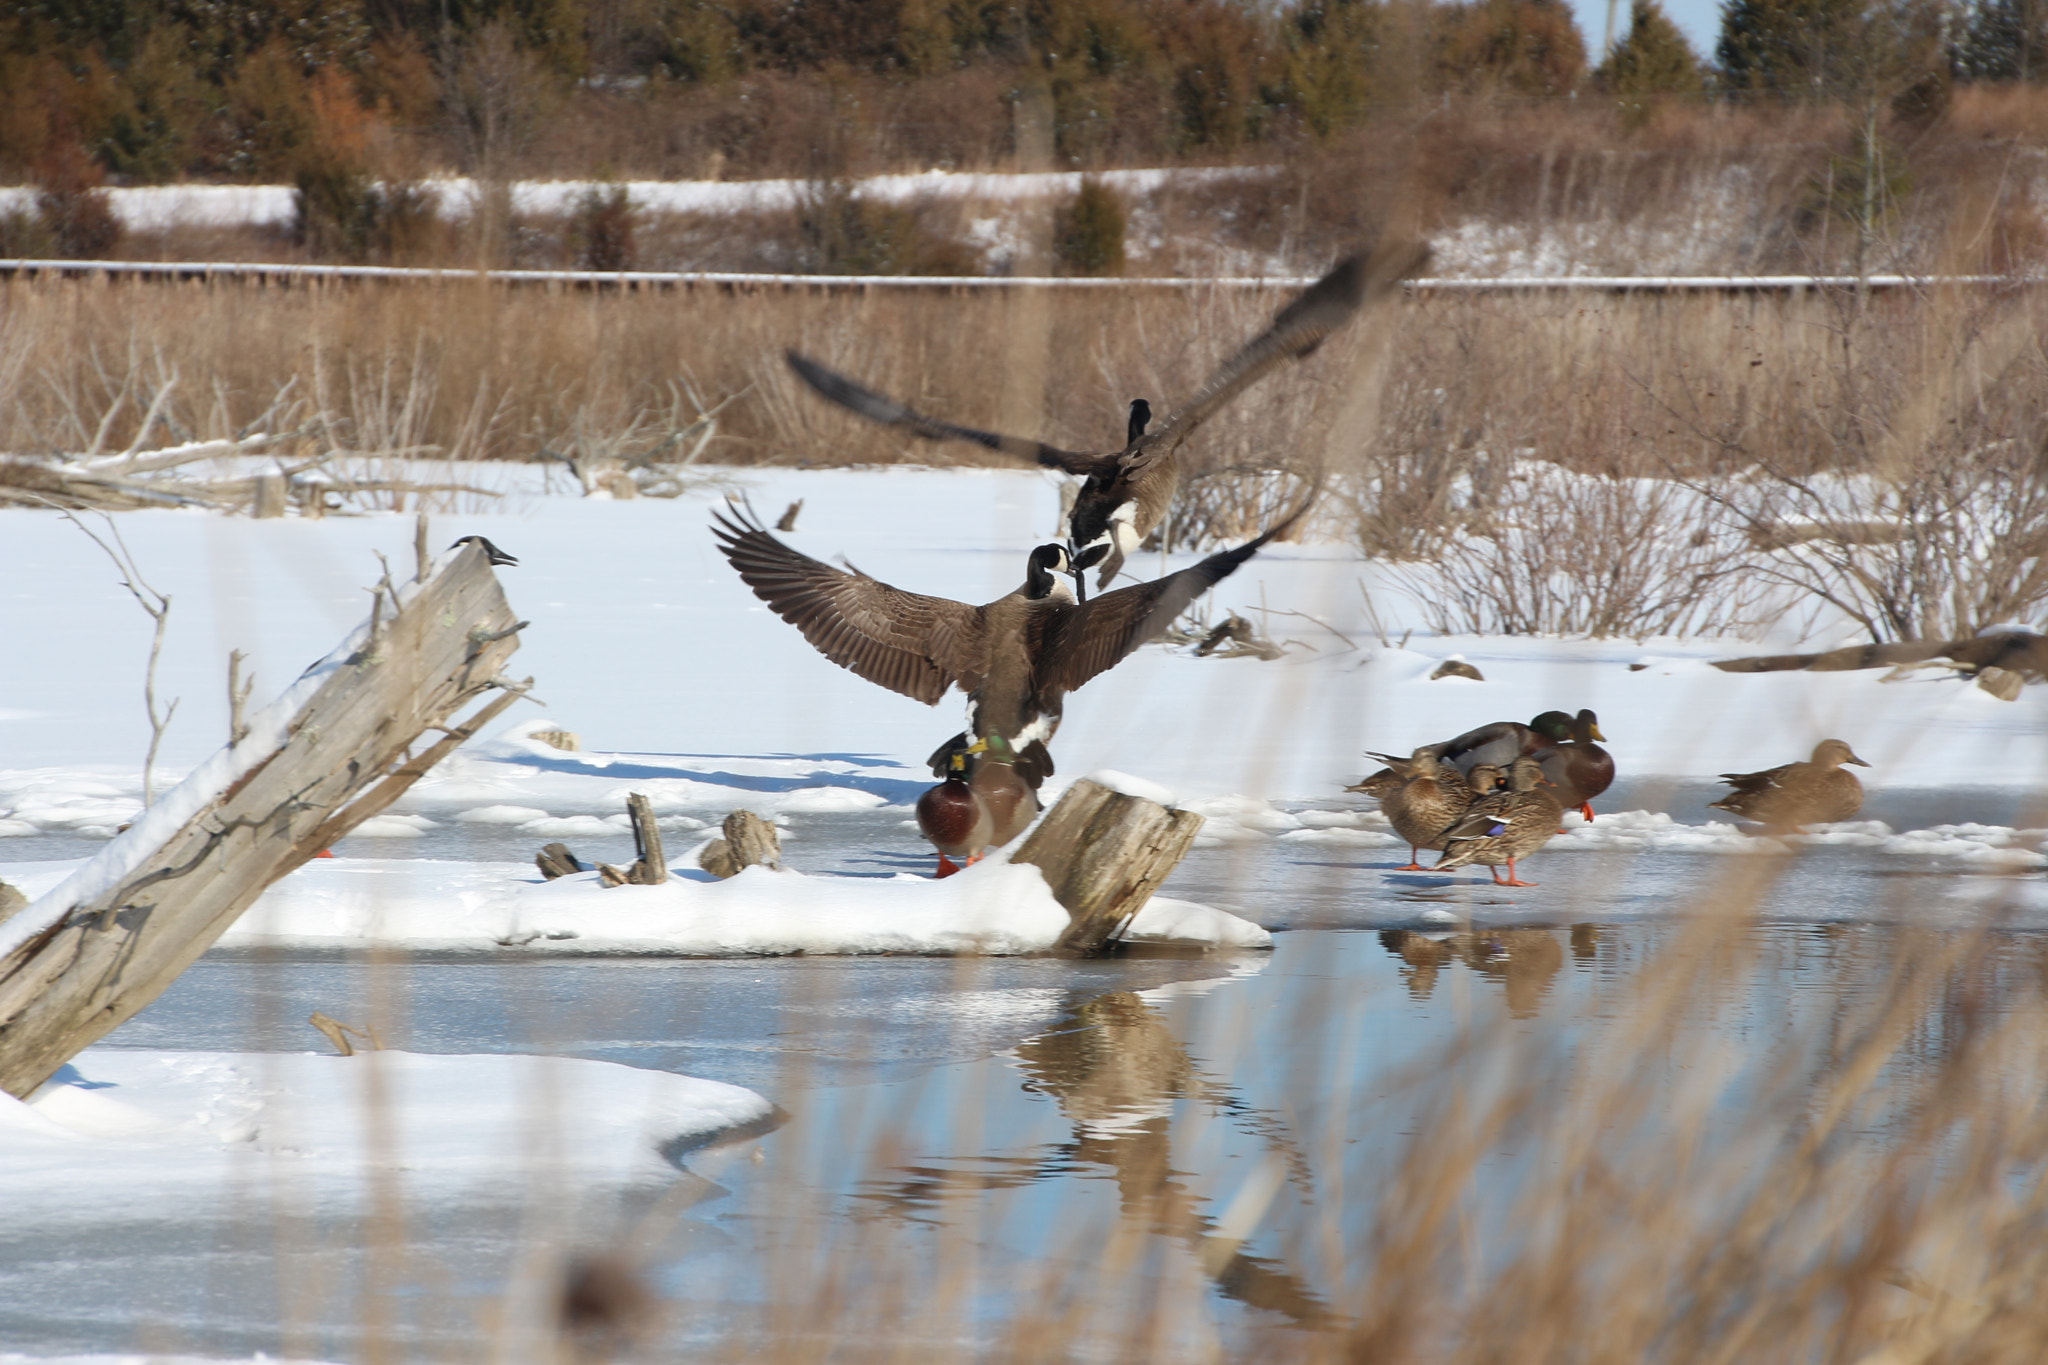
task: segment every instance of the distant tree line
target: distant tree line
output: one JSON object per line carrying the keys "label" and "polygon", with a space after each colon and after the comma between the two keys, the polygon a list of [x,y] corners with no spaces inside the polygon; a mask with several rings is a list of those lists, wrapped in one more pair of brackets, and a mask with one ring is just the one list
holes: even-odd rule
{"label": "distant tree line", "polygon": [[[724,146],[728,174],[755,169],[774,115],[752,94],[807,83],[829,90],[835,125],[859,116],[943,126],[965,108],[997,107],[1015,128],[1040,118],[1050,154],[1064,165],[1228,154],[1249,145],[1325,138],[1391,110],[1450,95],[1519,99],[1606,97],[1637,113],[1668,98],[1887,100],[1896,109],[1938,110],[1952,82],[2048,80],[2048,0],[1729,0],[1711,60],[1694,53],[1654,0],[1632,0],[1627,32],[1595,70],[1565,0],[31,0],[0,10],[0,176],[44,180],[100,174],[142,183],[192,176],[298,182],[359,206],[360,175],[395,176],[410,162],[512,174],[543,135],[617,119],[623,106],[723,100],[704,134]],[[934,136],[900,138],[900,160],[956,157]]]}

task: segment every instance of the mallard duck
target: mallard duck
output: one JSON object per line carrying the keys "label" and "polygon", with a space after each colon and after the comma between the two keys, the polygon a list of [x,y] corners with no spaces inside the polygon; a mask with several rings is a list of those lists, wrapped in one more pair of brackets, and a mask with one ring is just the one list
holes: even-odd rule
{"label": "mallard duck", "polygon": [[1019,751],[1050,740],[1059,723],[1065,694],[1113,666],[1167,627],[1193,601],[1298,522],[1312,504],[1306,498],[1285,520],[1255,539],[1152,582],[1132,585],[1079,604],[1059,575],[1072,571],[1065,546],[1050,543],[1031,550],[1025,582],[1010,594],[981,606],[904,591],[861,573],[827,565],[780,542],[747,507],[716,513],[714,530],[723,552],[757,596],[800,631],[826,657],[873,683],[933,705],[954,685],[969,695],[969,741],[1000,735]]}
{"label": "mallard duck", "polygon": [[[1445,869],[1477,863],[1490,866],[1495,884],[1507,886],[1535,886],[1518,878],[1515,863],[1540,848],[1557,833],[1563,810],[1534,758],[1518,757],[1508,771],[1510,790],[1480,797],[1443,836],[1445,852],[1435,869]],[[1498,868],[1505,863],[1509,875],[1502,880]]]}
{"label": "mallard duck", "polygon": [[1476,765],[1483,763],[1506,770],[1518,757],[1538,755],[1571,736],[1573,717],[1561,711],[1547,711],[1537,715],[1527,724],[1510,721],[1493,722],[1432,746],[1442,760],[1467,773]]}
{"label": "mallard duck", "polygon": [[989,845],[994,826],[992,814],[969,782],[970,748],[961,745],[950,752],[944,781],[921,794],[916,804],[916,820],[921,831],[938,851],[937,878],[949,877],[980,856],[981,850]]}
{"label": "mallard duck", "polygon": [[[1561,711],[1546,711],[1533,718],[1529,725],[1511,721],[1498,721],[1470,730],[1452,739],[1426,746],[1443,762],[1463,775],[1482,762],[1505,770],[1518,756],[1539,756],[1572,734],[1573,718]],[[1405,769],[1380,754],[1368,754],[1390,764],[1344,790],[1382,797],[1407,779]]]}
{"label": "mallard duck", "polygon": [[1378,754],[1369,755],[1387,762],[1389,772],[1401,774],[1400,784],[1381,796],[1382,807],[1396,833],[1411,844],[1411,863],[1399,871],[1422,871],[1418,856],[1421,849],[1443,850],[1442,835],[1464,814],[1474,801],[1474,790],[1464,775],[1441,763],[1427,745],[1405,760]]}
{"label": "mallard duck", "polygon": [[1846,741],[1828,738],[1815,746],[1810,759],[1751,773],[1718,775],[1736,790],[1709,805],[1780,831],[1791,831],[1812,823],[1830,823],[1852,819],[1861,809],[1864,793],[1860,781],[1840,765],[1872,766],[1855,755]]}
{"label": "mallard duck", "polygon": [[939,852],[936,877],[944,878],[980,860],[988,849],[1007,845],[1027,828],[1040,810],[1034,787],[1017,772],[1017,755],[1001,735],[992,735],[988,739],[950,748],[945,781],[921,794],[915,809],[919,828]]}
{"label": "mallard duck", "polygon": [[1076,453],[1031,440],[961,426],[925,415],[843,376],[792,350],[785,354],[788,365],[820,395],[874,421],[901,428],[923,439],[965,441],[1085,478],[1070,515],[1068,548],[1078,571],[1099,566],[1098,589],[1108,586],[1124,562],[1164,518],[1178,482],[1174,453],[1198,427],[1248,387],[1287,360],[1304,357],[1359,312],[1368,299],[1378,301],[1424,267],[1430,254],[1426,245],[1405,239],[1382,241],[1372,252],[1350,255],[1277,314],[1269,328],[1226,360],[1188,402],[1148,430],[1151,408],[1141,400],[1133,402],[1123,450]]}
{"label": "mallard duck", "polygon": [[1583,708],[1570,723],[1569,738],[1535,754],[1544,774],[1556,788],[1560,804],[1566,808],[1577,807],[1588,822],[1594,819],[1591,800],[1605,791],[1612,783],[1615,771],[1613,757],[1595,742],[1604,740],[1595,713]]}

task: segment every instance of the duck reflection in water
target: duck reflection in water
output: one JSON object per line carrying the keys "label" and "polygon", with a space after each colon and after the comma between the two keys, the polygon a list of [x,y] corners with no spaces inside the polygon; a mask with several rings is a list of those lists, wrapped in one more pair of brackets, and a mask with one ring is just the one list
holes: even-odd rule
{"label": "duck reflection in water", "polygon": [[1246,1254],[1219,1231],[1220,1210],[1212,1212],[1210,1198],[1189,1188],[1189,1173],[1175,1168],[1171,1147],[1176,1106],[1190,1098],[1216,1106],[1264,1139],[1306,1189],[1306,1162],[1277,1118],[1250,1109],[1226,1086],[1204,1075],[1160,1016],[1135,992],[1116,992],[1074,1002],[1055,1027],[1020,1044],[1014,1052],[1028,1091],[1052,1098],[1074,1129],[1074,1137],[1034,1164],[999,1157],[980,1163],[981,1173],[908,1167],[910,1179],[889,1190],[870,1190],[870,1194],[914,1217],[929,1205],[940,1184],[976,1191],[1013,1188],[1095,1167],[1105,1169],[1116,1182],[1121,1215],[1135,1230],[1184,1242],[1221,1293],[1251,1307],[1278,1313],[1305,1327],[1326,1325],[1330,1312],[1299,1276],[1271,1259]]}
{"label": "duck reflection in water", "polygon": [[1597,956],[1598,928],[1584,923],[1564,932],[1542,927],[1503,928],[1432,935],[1404,929],[1382,930],[1379,939],[1388,952],[1403,961],[1402,975],[1413,999],[1429,999],[1443,969],[1460,960],[1470,969],[1501,984],[1509,1012],[1515,1018],[1535,1017],[1563,965],[1567,940],[1574,959],[1588,963]]}

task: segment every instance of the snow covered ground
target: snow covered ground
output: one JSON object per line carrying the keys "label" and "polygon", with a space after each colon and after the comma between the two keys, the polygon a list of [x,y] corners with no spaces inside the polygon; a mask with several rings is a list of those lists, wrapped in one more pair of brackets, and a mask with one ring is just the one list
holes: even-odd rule
{"label": "snow covered ground", "polygon": [[[1027,549],[1054,533],[1058,486],[1033,472],[893,470],[713,470],[684,498],[617,502],[551,493],[534,470],[490,471],[509,495],[501,511],[435,517],[435,546],[482,532],[522,560],[500,574],[527,629],[512,668],[544,698],[444,764],[395,808],[269,892],[223,946],[290,954],[379,947],[552,961],[572,954],[1023,953],[1047,943],[1063,918],[1034,872],[996,860],[942,883],[907,875],[930,859],[909,818],[928,752],[962,721],[957,698],[926,709],[829,664],[752,597],[716,552],[706,523],[717,498],[742,490],[768,515],[804,498],[796,546],[828,561],[840,555],[900,587],[985,602],[1017,585]],[[1708,660],[1798,643],[1790,634],[1750,642],[1435,638],[1391,577],[1337,543],[1274,546],[1219,588],[1203,612],[1248,614],[1288,647],[1282,661],[1203,659],[1155,644],[1068,698],[1055,784],[1111,769],[1208,817],[1196,864],[1221,866],[1241,852],[1297,859],[1321,875],[1326,901],[1371,903],[1376,924],[1494,915],[1508,922],[1668,917],[1715,877],[1712,862],[1779,850],[1709,816],[1700,793],[1713,774],[1802,758],[1819,737],[1841,736],[1870,762],[1871,816],[1810,835],[1830,896],[1793,912],[1836,921],[1892,872],[1917,873],[1896,902],[1957,914],[1977,905],[2048,922],[2047,823],[2030,809],[2048,766],[2047,688],[2007,703],[1952,677],[1885,683],[1880,672],[1732,675]],[[142,1050],[93,1048],[28,1104],[0,1099],[0,1205],[57,1236],[101,1214],[175,1220],[225,1189],[276,1178],[311,1201],[358,1207],[370,1165],[403,1171],[415,1201],[468,1206],[541,1183],[570,1194],[652,1188],[699,1142],[769,1123],[785,1096],[598,1061],[399,1052],[345,1059],[291,1053]],[[8,510],[0,527],[0,879],[46,893],[139,813],[147,623],[88,539],[53,515]],[[262,697],[279,693],[363,618],[377,551],[409,563],[412,519],[398,514],[269,521],[158,511],[116,518],[138,562],[173,602],[158,691],[179,700],[158,779],[171,783],[214,753],[226,729],[225,655],[249,653]],[[1369,767],[1364,749],[1402,751],[1491,719],[1595,708],[1626,781],[1590,828],[1576,819],[1542,856],[1550,885],[1506,896],[1388,872],[1404,851],[1372,805],[1340,791]],[[625,794],[652,797],[680,875],[663,887],[598,889],[587,875],[543,884],[525,858],[551,839],[598,857],[623,837]],[[787,866],[712,884],[692,871],[694,849],[738,806],[788,825]],[[1242,919],[1186,901],[1154,900],[1139,932],[1256,949],[1293,908],[1241,893]],[[864,876],[821,854],[832,822],[854,822],[896,860]],[[1068,987],[1057,983],[973,1005],[1056,1017]],[[1452,656],[1478,665],[1487,680],[1429,679]],[[574,753],[533,738],[543,728],[578,734]],[[1626,887],[1636,862],[1664,870]]]}
{"label": "snow covered ground", "polygon": [[[1056,481],[1032,472],[896,470],[708,470],[692,495],[624,502],[551,495],[528,471],[504,471],[511,510],[437,518],[436,543],[481,531],[522,559],[502,574],[516,611],[532,620],[513,670],[536,677],[540,707],[450,760],[324,863],[275,888],[236,936],[297,943],[396,942],[439,948],[544,943],[562,951],[1026,951],[1050,941],[1059,914],[1031,874],[997,865],[947,886],[819,876],[794,849],[789,870],[710,887],[687,872],[665,888],[600,891],[581,878],[544,886],[523,865],[442,863],[418,841],[450,828],[514,834],[531,844],[618,837],[627,792],[645,792],[671,831],[671,861],[686,870],[717,819],[742,805],[770,818],[894,812],[906,856],[925,848],[908,820],[931,748],[962,724],[957,698],[930,709],[837,669],[755,599],[717,553],[706,523],[717,500],[742,491],[768,512],[806,500],[794,545],[828,561],[841,555],[896,586],[981,602],[1015,587],[1027,548],[1054,533]],[[1208,816],[1204,843],[1248,838],[1366,849],[1393,841],[1369,802],[1335,802],[1378,750],[1399,753],[1489,720],[1595,708],[1625,778],[1692,782],[1803,757],[1820,737],[1843,737],[1874,766],[1863,776],[1874,796],[1905,789],[1984,794],[1926,825],[1867,821],[1815,836],[1899,855],[2020,870],[2041,865],[2042,820],[2021,809],[2048,769],[2048,695],[2034,687],[2010,704],[1949,675],[1885,683],[1883,672],[1726,674],[1707,661],[1795,640],[1645,642],[1427,636],[1423,605],[1337,543],[1270,546],[1197,610],[1251,615],[1288,648],[1282,661],[1197,659],[1186,649],[1153,644],[1069,698],[1050,796],[1075,775],[1112,768]],[[0,513],[0,638],[47,643],[0,654],[0,862],[52,861],[10,874],[37,892],[138,813],[146,623],[86,537],[50,515]],[[224,660],[231,647],[249,653],[263,692],[279,687],[356,625],[377,549],[403,562],[411,520],[395,515],[259,522],[177,511],[120,518],[137,559],[174,605],[158,690],[180,701],[157,780],[166,785],[213,752],[225,727]],[[1759,845],[1699,805],[1618,810],[1553,847],[1743,852]],[[1242,945],[1260,941],[1253,926],[1180,908],[1138,931]],[[1476,664],[1486,681],[1429,677],[1449,657]],[[583,749],[567,753],[530,737],[556,727],[579,735]]]}

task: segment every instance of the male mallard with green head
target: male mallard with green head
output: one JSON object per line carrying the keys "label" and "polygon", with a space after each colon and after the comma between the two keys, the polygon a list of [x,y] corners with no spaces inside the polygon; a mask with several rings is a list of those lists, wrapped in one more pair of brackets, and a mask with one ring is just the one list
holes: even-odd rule
{"label": "male mallard with green head", "polygon": [[[1546,777],[1556,786],[1559,803],[1566,808],[1577,807],[1588,822],[1595,818],[1590,801],[1611,786],[1615,773],[1614,758],[1596,743],[1605,739],[1599,728],[1597,717],[1591,709],[1582,709],[1552,746],[1535,755]],[[1562,714],[1553,712],[1536,719],[1540,721]]]}
{"label": "male mallard with green head", "polygon": [[1016,750],[998,733],[970,744],[956,742],[948,749],[946,780],[920,795],[915,812],[920,829],[939,851],[938,878],[946,877],[981,859],[988,849],[1006,845],[1027,829],[1040,810],[1034,786],[1018,772]]}
{"label": "male mallard with green head", "polygon": [[993,815],[969,782],[970,747],[960,746],[950,750],[945,781],[923,792],[916,803],[916,819],[921,832],[938,850],[937,878],[949,877],[977,859],[990,842],[994,826]]}
{"label": "male mallard with green head", "polygon": [[[1436,866],[1438,870],[1478,863],[1490,866],[1495,884],[1507,886],[1535,886],[1517,878],[1516,862],[1541,848],[1557,832],[1563,810],[1536,760],[1525,756],[1514,760],[1508,772],[1509,790],[1477,799],[1464,817],[1443,834],[1445,853]],[[1491,765],[1478,765],[1471,775],[1476,778]],[[1508,877],[1503,881],[1498,870],[1505,863]]]}
{"label": "male mallard with green head", "polygon": [[1864,793],[1860,781],[1840,765],[1872,766],[1855,755],[1846,741],[1828,738],[1815,746],[1810,759],[1750,773],[1718,775],[1736,790],[1709,806],[1761,823],[1774,832],[1790,832],[1810,823],[1830,823],[1852,819],[1861,809]]}

